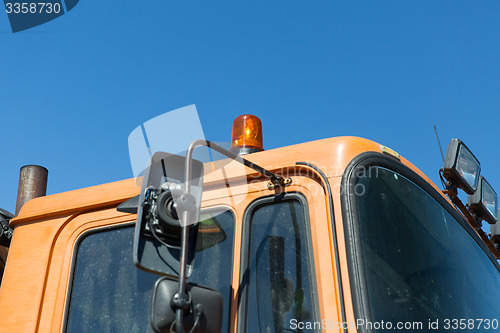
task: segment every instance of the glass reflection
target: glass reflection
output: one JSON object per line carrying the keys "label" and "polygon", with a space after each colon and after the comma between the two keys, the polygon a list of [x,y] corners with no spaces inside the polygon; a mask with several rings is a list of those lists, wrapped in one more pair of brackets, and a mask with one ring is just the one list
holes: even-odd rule
{"label": "glass reflection", "polygon": [[475,190],[477,189],[479,170],[479,163],[470,152],[470,151],[465,148],[462,144],[460,147],[459,154],[457,162],[457,167],[456,165],[457,170],[463,179]]}
{"label": "glass reflection", "polygon": [[497,216],[497,195],[489,184],[488,182],[483,179],[482,184],[482,201],[485,208],[489,211],[491,215],[495,217],[496,220]]}

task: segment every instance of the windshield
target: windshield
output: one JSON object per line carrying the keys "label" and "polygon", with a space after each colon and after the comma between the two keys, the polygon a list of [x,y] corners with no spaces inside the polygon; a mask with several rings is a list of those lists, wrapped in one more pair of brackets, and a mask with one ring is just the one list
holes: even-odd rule
{"label": "windshield", "polygon": [[357,321],[358,329],[376,332],[401,331],[428,332],[445,331],[470,332],[495,331],[498,327],[498,320],[500,292],[500,275],[495,265],[461,224],[429,194],[413,182],[396,172],[377,166],[375,171],[355,179],[356,193],[355,198],[351,204],[357,218],[361,255],[360,284],[367,284],[362,305],[365,318],[357,318],[366,322]]}

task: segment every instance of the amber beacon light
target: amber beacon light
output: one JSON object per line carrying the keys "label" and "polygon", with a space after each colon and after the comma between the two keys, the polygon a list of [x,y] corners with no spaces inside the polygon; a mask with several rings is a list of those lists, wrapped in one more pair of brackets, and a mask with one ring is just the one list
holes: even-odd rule
{"label": "amber beacon light", "polygon": [[231,151],[243,155],[264,150],[263,146],[262,129],[262,125],[261,121],[257,116],[246,114],[238,116],[234,121],[232,131]]}

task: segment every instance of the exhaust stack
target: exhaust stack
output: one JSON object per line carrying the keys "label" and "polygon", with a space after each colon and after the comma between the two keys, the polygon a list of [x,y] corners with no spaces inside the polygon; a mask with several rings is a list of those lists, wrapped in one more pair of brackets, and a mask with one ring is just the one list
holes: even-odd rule
{"label": "exhaust stack", "polygon": [[27,165],[20,168],[20,173],[18,191],[15,215],[19,215],[18,214],[21,208],[26,202],[34,198],[46,195],[47,182],[48,176],[48,171],[45,167],[37,165]]}

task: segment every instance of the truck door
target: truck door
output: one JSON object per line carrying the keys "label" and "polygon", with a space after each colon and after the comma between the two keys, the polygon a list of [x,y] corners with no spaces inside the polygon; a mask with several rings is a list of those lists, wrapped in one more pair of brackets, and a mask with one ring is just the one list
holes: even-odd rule
{"label": "truck door", "polygon": [[281,191],[271,194],[269,190],[252,193],[253,198],[245,207],[242,219],[241,259],[238,310],[238,332],[317,332],[322,330],[320,317],[326,312],[331,313],[330,318],[336,321],[338,312],[337,293],[335,288],[330,247],[331,224],[329,220],[326,192],[319,179],[309,170],[302,169],[302,175],[299,169],[287,170],[294,173],[293,184]]}

